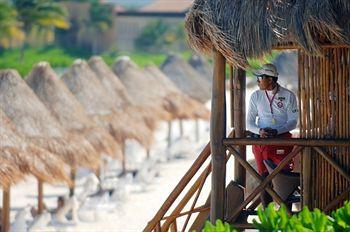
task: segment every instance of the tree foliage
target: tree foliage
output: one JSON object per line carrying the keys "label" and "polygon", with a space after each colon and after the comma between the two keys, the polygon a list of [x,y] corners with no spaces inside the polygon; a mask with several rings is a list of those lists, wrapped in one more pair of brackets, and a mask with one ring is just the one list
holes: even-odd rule
{"label": "tree foliage", "polygon": [[11,5],[9,1],[2,1],[4,2],[0,2],[0,47],[7,48],[11,46],[13,46],[23,41],[24,37],[24,33],[21,29],[21,22],[17,20],[17,12],[15,8]]}

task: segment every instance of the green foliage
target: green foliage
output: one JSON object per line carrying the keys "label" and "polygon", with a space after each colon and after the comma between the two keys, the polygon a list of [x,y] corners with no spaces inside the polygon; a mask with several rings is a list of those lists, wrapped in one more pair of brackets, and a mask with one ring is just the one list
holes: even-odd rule
{"label": "green foliage", "polygon": [[149,23],[143,30],[135,40],[135,46],[138,50],[149,52],[160,51],[164,51],[173,45],[177,43],[182,43],[179,41],[184,41],[184,33],[183,24],[176,25],[164,22],[164,21],[159,20]]}
{"label": "green foliage", "polygon": [[270,63],[281,53],[277,51],[273,51],[269,54],[266,54],[266,55],[259,59],[249,59],[248,57],[248,63],[250,67],[247,71],[246,75],[252,77],[253,75],[253,70],[260,68],[263,64],[268,63]]}
{"label": "green foliage", "polygon": [[350,202],[345,202],[345,205],[341,208],[340,208],[333,212],[332,213],[331,215],[334,220],[333,224],[334,226],[334,230],[337,232],[343,231],[346,232],[350,232]]}
{"label": "green foliage", "polygon": [[24,39],[24,35],[21,29],[21,24],[17,19],[17,12],[15,8],[8,2],[10,1],[2,1],[0,4],[0,47],[7,48],[15,45],[20,42]]}
{"label": "green foliage", "polygon": [[[311,211],[305,206],[300,213],[290,216],[287,214],[285,206],[283,205],[277,210],[275,210],[274,204],[270,203],[264,211],[260,206],[258,212],[258,216],[259,220],[253,219],[253,223],[256,229],[260,231],[279,232],[281,231],[286,232],[315,232],[313,231],[322,232],[350,232],[350,202],[345,202],[344,206],[331,213],[331,218],[318,209]],[[236,231],[230,227],[228,223],[223,224],[219,219],[214,226],[208,221],[205,223],[204,232],[214,232],[219,231],[225,232]]]}
{"label": "green foliage", "polygon": [[234,229],[227,223],[222,223],[222,221],[220,220],[216,220],[216,224],[214,225],[212,224],[208,221],[206,221],[204,227],[202,231],[205,232],[234,232],[238,231]]}
{"label": "green foliage", "polygon": [[258,210],[258,215],[260,222],[258,222],[254,218],[253,222],[256,228],[262,231],[285,231],[288,225],[289,218],[284,205],[282,205],[278,211],[275,210],[274,205],[275,204],[269,204],[269,205],[264,211],[260,206]]}

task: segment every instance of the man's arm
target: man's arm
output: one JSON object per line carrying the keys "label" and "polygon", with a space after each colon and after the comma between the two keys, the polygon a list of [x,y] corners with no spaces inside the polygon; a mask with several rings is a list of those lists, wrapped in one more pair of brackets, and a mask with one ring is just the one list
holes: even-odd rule
{"label": "man's arm", "polygon": [[258,112],[256,102],[256,94],[253,93],[250,99],[248,111],[246,120],[246,124],[247,130],[251,131],[252,133],[259,134],[260,127],[259,129],[256,124],[256,119],[258,115]]}
{"label": "man's arm", "polygon": [[297,123],[299,115],[299,112],[296,98],[294,94],[292,94],[289,100],[289,102],[287,110],[287,115],[288,119],[286,123],[280,128],[278,128],[278,134],[286,133],[287,132],[292,130],[296,128]]}

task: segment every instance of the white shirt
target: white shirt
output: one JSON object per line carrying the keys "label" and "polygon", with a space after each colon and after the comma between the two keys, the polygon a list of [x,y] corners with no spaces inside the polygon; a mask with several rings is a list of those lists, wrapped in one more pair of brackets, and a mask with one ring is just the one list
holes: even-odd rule
{"label": "white shirt", "polygon": [[[247,117],[247,130],[259,135],[260,128],[264,128],[269,127],[273,129],[277,129],[279,135],[292,130],[296,128],[297,123],[299,114],[298,109],[297,101],[294,93],[278,85],[275,89],[271,91],[257,90],[251,95]],[[272,102],[271,107],[270,106],[270,101]],[[267,94],[269,98],[265,95]]]}

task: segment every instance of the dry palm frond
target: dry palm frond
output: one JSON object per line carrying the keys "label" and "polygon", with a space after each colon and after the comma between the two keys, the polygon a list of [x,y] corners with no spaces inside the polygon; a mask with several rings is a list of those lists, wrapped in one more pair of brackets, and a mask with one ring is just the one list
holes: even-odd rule
{"label": "dry palm frond", "polygon": [[80,165],[90,167],[96,167],[96,163],[98,156],[96,152],[88,141],[82,137],[69,134],[68,132],[63,129],[56,119],[53,118],[50,113],[32,91],[21,78],[16,70],[4,70],[0,72],[0,105],[2,109],[16,127],[16,129],[33,143],[49,151],[62,157],[65,162],[71,166],[75,167]]}
{"label": "dry palm frond", "polygon": [[29,75],[26,80],[27,84],[28,84],[51,113],[60,123],[64,128],[70,132],[83,135],[87,139],[97,152],[114,157],[121,157],[121,147],[114,141],[109,133],[101,127],[96,124],[85,112],[84,108],[80,104],[74,96],[65,85],[58,77],[47,62],[41,62],[35,66]]}
{"label": "dry palm frond", "polygon": [[249,0],[241,1],[221,0],[215,1],[199,0],[195,0],[192,7],[186,17],[186,21],[185,25],[188,35],[190,45],[199,52],[210,54],[214,48],[222,53],[230,64],[244,68],[247,67],[247,57],[252,58],[260,58],[265,54],[271,52],[273,46],[281,44],[293,44],[298,45],[307,52],[318,56],[321,43],[330,43],[338,45],[350,45],[350,3],[346,0],[303,0],[287,1],[273,0],[261,1]]}

